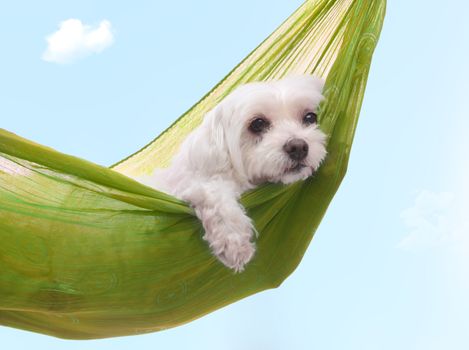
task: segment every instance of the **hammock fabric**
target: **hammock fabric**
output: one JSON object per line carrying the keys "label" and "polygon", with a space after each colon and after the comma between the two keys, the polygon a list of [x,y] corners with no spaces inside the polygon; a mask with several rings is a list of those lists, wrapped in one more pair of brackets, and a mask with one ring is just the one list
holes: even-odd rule
{"label": "hammock fabric", "polygon": [[[381,29],[385,11],[385,0],[312,0],[306,2],[211,91],[149,145],[109,169],[56,151],[0,129],[0,324],[59,337],[78,339],[100,338],[152,332],[183,324],[254,293],[279,286],[297,267],[345,173],[372,56]],[[199,124],[203,115],[239,84],[257,80],[277,79],[291,73],[312,73],[326,78],[325,100],[319,115],[321,128],[329,135],[327,160],[313,179],[289,186],[267,185],[245,195],[242,200],[260,233],[255,258],[242,274],[235,274],[216,260],[201,237],[202,226],[185,203],[138,183],[127,177],[151,172],[154,168],[167,165],[178,146],[190,131]]]}

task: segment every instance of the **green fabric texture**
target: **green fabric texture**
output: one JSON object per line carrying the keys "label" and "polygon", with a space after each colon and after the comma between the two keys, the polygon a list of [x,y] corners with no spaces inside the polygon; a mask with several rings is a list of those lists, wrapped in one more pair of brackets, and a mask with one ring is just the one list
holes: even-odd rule
{"label": "green fabric texture", "polygon": [[[279,286],[297,267],[345,173],[372,57],[384,19],[385,0],[311,0],[306,2],[203,98],[149,145],[109,169],[31,142],[0,129],[0,324],[64,338],[79,339],[101,338],[152,332],[183,324],[257,292]],[[166,166],[180,143],[200,122],[203,115],[239,84],[257,80],[277,79],[292,73],[310,73],[326,78],[325,99],[320,108],[319,124],[328,135],[328,157],[316,175],[306,181],[287,186],[268,184],[244,195],[242,200],[259,233],[256,256],[243,273],[235,274],[214,258],[202,238],[202,227],[190,208],[183,202],[138,183],[128,177],[151,172],[156,167]]]}

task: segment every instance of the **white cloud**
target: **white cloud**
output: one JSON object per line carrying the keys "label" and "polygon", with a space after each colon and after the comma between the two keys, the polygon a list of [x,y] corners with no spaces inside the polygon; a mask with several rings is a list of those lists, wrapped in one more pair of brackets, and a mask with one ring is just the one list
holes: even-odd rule
{"label": "white cloud", "polygon": [[409,233],[399,242],[399,247],[406,250],[418,250],[436,248],[452,248],[465,252],[469,251],[469,202],[464,192],[457,194],[449,192],[440,192],[438,193],[424,190],[417,194],[413,205],[401,213],[401,217],[405,225],[409,228]]}
{"label": "white cloud", "polygon": [[69,19],[60,23],[59,30],[53,33],[46,38],[48,46],[41,58],[46,61],[63,64],[70,63],[94,53],[99,53],[110,46],[114,41],[111,24],[108,20],[101,21],[99,25],[95,27],[83,24],[79,19]]}

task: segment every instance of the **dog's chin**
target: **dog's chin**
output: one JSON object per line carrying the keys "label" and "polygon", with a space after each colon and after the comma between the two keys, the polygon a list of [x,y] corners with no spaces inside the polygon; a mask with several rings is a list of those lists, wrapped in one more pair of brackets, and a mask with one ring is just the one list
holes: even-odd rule
{"label": "dog's chin", "polygon": [[313,167],[300,163],[281,169],[279,173],[275,175],[265,176],[257,176],[250,180],[251,184],[256,186],[260,185],[264,183],[275,183],[290,184],[298,181],[303,180],[311,176],[314,170]]}
{"label": "dog's chin", "polygon": [[300,163],[286,169],[280,178],[280,182],[284,184],[290,184],[307,178],[312,175],[313,171],[313,168],[304,164]]}

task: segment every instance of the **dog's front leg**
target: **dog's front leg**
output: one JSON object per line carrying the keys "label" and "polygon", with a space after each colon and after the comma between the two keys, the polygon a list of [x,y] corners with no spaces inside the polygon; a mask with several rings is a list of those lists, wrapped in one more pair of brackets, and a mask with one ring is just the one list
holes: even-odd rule
{"label": "dog's front leg", "polygon": [[238,203],[239,195],[236,190],[236,186],[229,181],[223,180],[218,180],[208,181],[197,181],[186,189],[182,195],[183,199],[191,203],[195,210],[196,214],[201,221],[205,230],[204,238],[208,243],[212,251],[217,258],[228,267],[238,272],[243,271],[246,263],[250,261],[254,254],[255,250],[255,246],[252,241],[254,229],[251,220],[246,214],[244,208]]}

